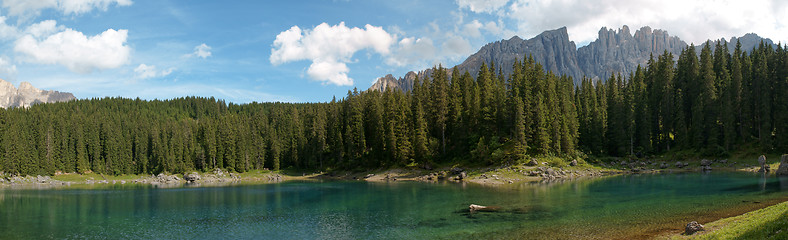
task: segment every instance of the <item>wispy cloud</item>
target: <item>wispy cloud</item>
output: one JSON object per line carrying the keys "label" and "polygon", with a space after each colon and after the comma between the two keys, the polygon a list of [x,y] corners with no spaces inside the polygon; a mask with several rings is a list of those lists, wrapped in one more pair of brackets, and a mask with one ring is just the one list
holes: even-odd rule
{"label": "wispy cloud", "polygon": [[166,68],[168,69],[159,70],[155,65],[151,65],[141,64],[139,66],[134,69],[135,77],[141,79],[153,78],[162,77],[166,76],[172,73],[175,69],[176,68]]}
{"label": "wispy cloud", "polygon": [[42,10],[47,9],[55,9],[65,15],[82,14],[89,12],[95,9],[106,11],[110,5],[115,4],[118,6],[128,6],[134,3],[130,0],[32,0],[4,0],[2,3],[2,7],[6,9],[8,15],[18,17],[24,19],[28,19],[40,15]]}
{"label": "wispy cloud", "polygon": [[198,57],[204,59],[205,59],[211,56],[212,54],[211,50],[212,48],[204,43],[203,43],[195,47],[194,48],[194,52],[185,56],[190,57]]}

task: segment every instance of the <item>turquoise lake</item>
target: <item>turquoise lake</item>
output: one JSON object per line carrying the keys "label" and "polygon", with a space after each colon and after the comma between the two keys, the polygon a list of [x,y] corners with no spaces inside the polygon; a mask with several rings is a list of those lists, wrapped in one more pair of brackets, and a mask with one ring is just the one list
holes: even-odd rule
{"label": "turquoise lake", "polygon": [[[788,199],[788,179],[749,173],[676,173],[628,175],[550,183],[526,183],[495,188],[471,184],[406,182],[372,183],[359,181],[291,182],[272,184],[204,187],[160,188],[149,186],[117,185],[91,189],[70,188],[39,190],[0,189],[0,239],[305,239],[485,239],[514,238],[537,239],[619,239],[648,238],[665,232],[680,231],[687,222],[696,220],[702,223],[760,208]],[[502,207],[500,212],[469,213],[467,209],[471,203]]]}

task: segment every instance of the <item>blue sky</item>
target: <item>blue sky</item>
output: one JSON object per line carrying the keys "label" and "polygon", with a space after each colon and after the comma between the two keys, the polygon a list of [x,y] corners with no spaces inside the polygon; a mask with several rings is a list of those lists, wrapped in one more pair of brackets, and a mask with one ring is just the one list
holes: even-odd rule
{"label": "blue sky", "polygon": [[646,25],[666,30],[690,42],[742,35],[750,31],[783,43],[788,39],[786,2],[764,0],[755,4],[749,1],[536,1],[532,0],[360,1],[179,1],[157,0],[3,0],[0,12],[0,77],[15,84],[26,81],[39,88],[71,92],[78,98],[113,96],[149,99],[167,99],[185,96],[212,96],[238,103],[257,101],[320,102],[343,97],[350,88],[367,89],[375,79],[389,73],[400,76],[411,70],[419,70],[438,64],[452,66],[459,63],[486,43],[515,36],[530,38],[545,30],[567,26],[571,39],[581,46],[595,39],[600,27],[619,28],[625,24],[634,30]]}

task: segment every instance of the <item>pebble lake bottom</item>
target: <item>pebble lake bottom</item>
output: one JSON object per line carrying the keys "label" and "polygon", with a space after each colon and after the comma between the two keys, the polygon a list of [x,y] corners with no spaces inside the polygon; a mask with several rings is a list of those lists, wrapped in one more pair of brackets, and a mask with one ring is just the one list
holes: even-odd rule
{"label": "pebble lake bottom", "polygon": [[[706,173],[687,173],[624,175],[553,183],[527,183],[494,187],[446,182],[440,183],[407,182],[373,183],[358,181],[309,181],[215,187],[156,188],[148,185],[127,185],[88,189],[0,189],[0,239],[166,239],[493,239],[632,239],[649,238],[669,231],[680,232],[689,221],[706,222],[743,213],[788,200],[788,178],[754,173],[724,172]],[[476,204],[500,207],[498,212],[468,212],[469,204]]]}

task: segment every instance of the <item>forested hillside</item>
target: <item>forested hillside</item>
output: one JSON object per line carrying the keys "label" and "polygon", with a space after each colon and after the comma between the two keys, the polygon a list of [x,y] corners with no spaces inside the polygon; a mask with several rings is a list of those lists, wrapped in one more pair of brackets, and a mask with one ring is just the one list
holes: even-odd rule
{"label": "forested hillside", "polygon": [[676,62],[670,53],[656,57],[630,75],[612,77],[604,83],[584,79],[581,86],[574,86],[572,79],[547,72],[531,58],[515,62],[512,75],[502,76],[500,68],[483,64],[474,80],[468,72],[452,71],[451,81],[442,67],[436,67],[430,76],[415,80],[412,91],[350,91],[344,98],[326,103],[255,103],[238,105],[211,98],[189,97],[164,101],[114,98],[92,99],[0,110],[0,172],[23,174],[52,174],[56,172],[96,172],[111,174],[177,172],[223,168],[240,172],[256,169],[368,169],[380,167],[412,165],[421,166],[458,162],[482,164],[498,164],[538,155],[576,156],[585,153],[600,156],[618,156],[662,153],[676,148],[695,149],[709,155],[722,155],[744,143],[760,146],[765,151],[788,150],[788,57],[783,47],[772,48],[763,44],[749,54],[739,47],[730,55],[726,47],[705,44],[699,58],[693,46],[685,49]]}

